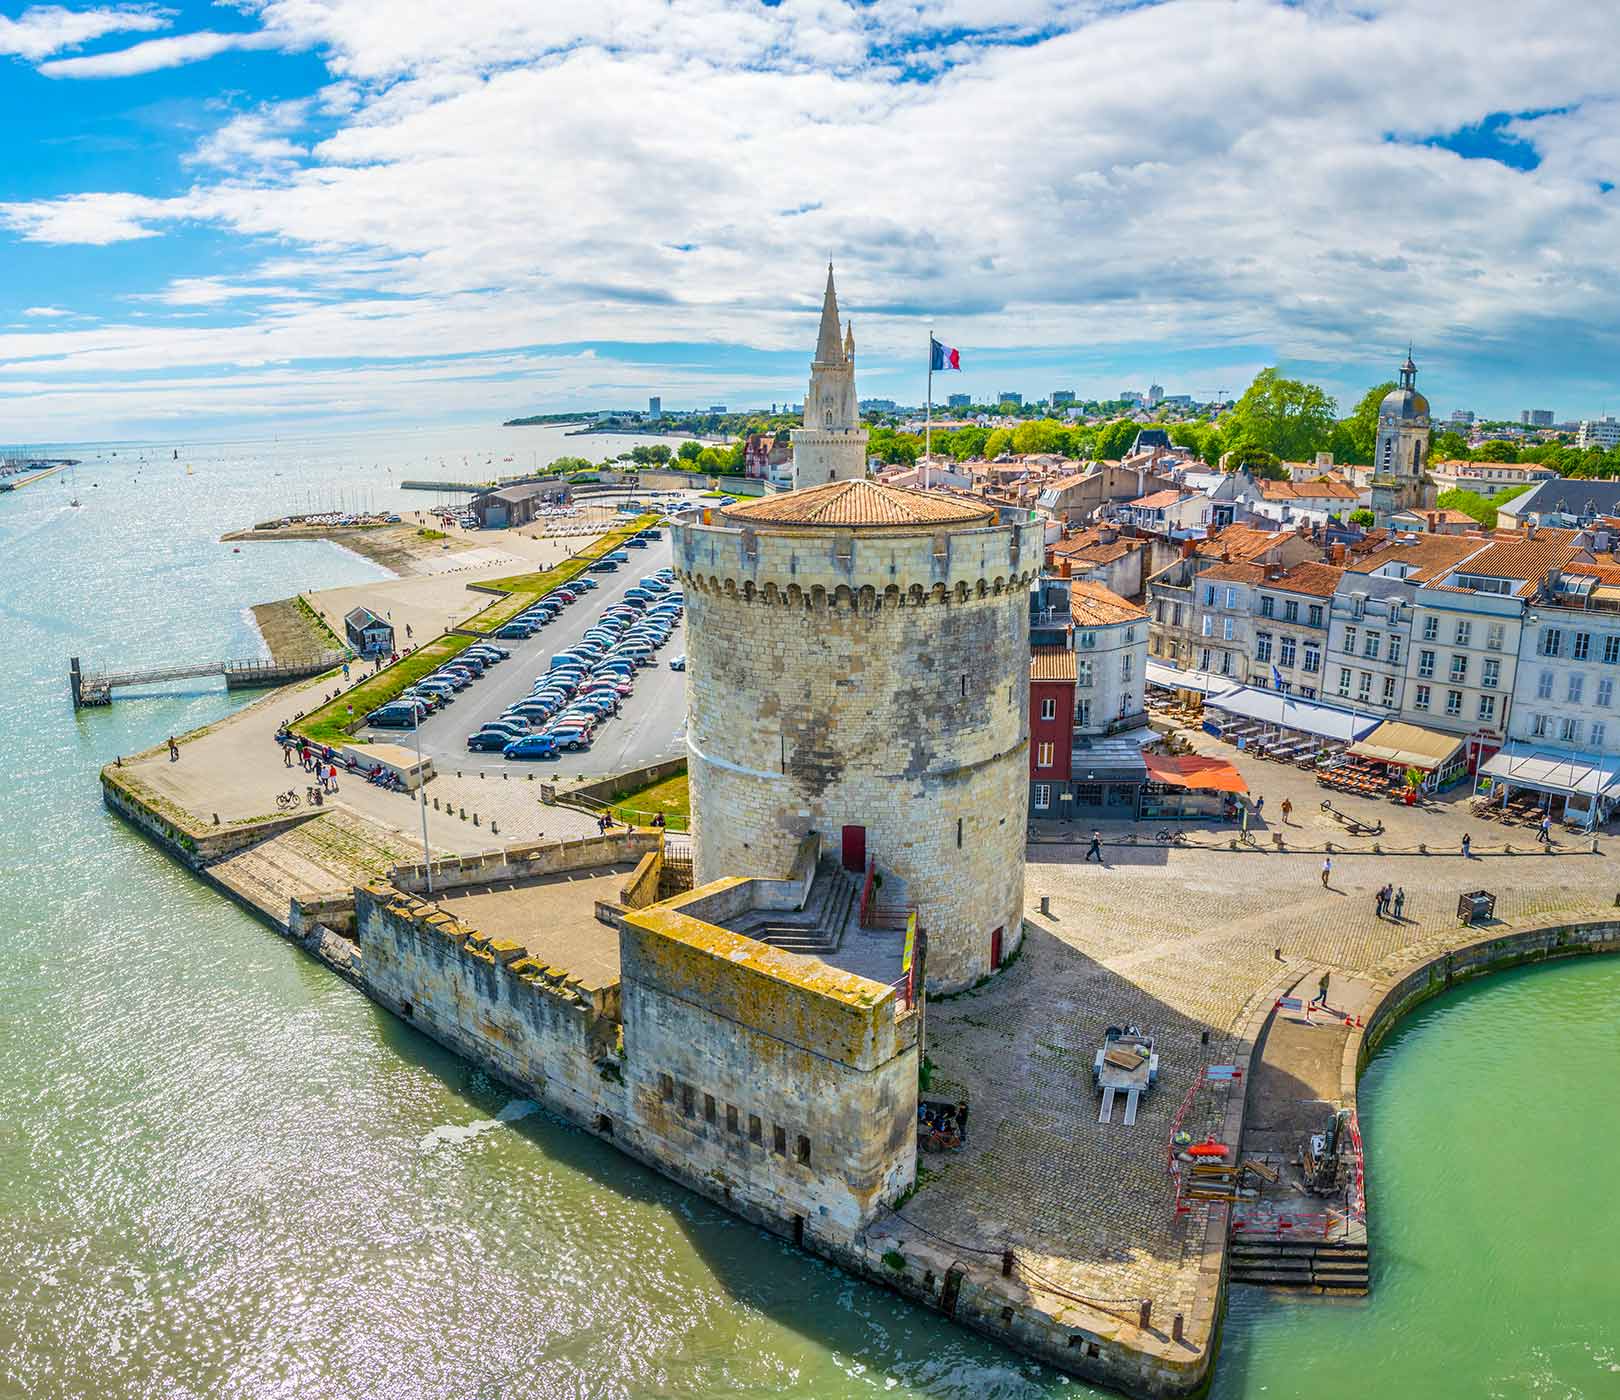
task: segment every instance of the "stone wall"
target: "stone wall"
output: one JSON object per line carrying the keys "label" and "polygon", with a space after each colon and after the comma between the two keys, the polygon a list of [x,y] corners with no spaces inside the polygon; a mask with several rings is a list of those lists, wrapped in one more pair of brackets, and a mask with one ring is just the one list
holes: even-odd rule
{"label": "stone wall", "polygon": [[621,939],[627,1121],[646,1152],[677,1166],[676,1174],[750,1218],[793,1219],[792,1234],[799,1242],[849,1241],[882,1205],[896,1200],[914,1180],[919,1016],[916,1010],[897,1017],[893,989],[718,928],[706,920],[733,916],[754,906],[748,880],[723,880],[651,909],[626,912]]}
{"label": "stone wall", "polygon": [[525,955],[519,944],[487,937],[432,906],[383,884],[356,889],[356,922],[366,993],[442,1044],[494,1072],[553,1111],[573,1121],[598,1127],[600,1116],[620,1117],[624,1093],[618,1077],[616,986],[590,993],[561,970],[548,968]]}
{"label": "stone wall", "polygon": [[1001,928],[1004,954],[1015,946],[1021,926],[1027,801],[1028,586],[1042,559],[1039,524],[906,535],[849,532],[769,533],[692,525],[675,528],[675,567],[686,588],[689,665],[703,683],[688,688],[688,747],[699,884],[728,874],[783,878],[803,833],[816,828],[836,851],[845,826],[865,827],[865,849],[883,875],[899,877],[884,896],[914,904],[929,935],[929,986],[935,990],[960,989],[989,970],[993,931]]}
{"label": "stone wall", "polygon": [[112,765],[101,771],[104,806],[123,817],[187,865],[195,869],[232,852],[239,851],[321,815],[312,809],[289,816],[273,817],[212,827],[198,826],[171,805],[140,794]]}
{"label": "stone wall", "polygon": [[688,761],[684,757],[657,762],[570,787],[565,791],[555,793],[554,800],[564,806],[578,802],[590,811],[596,811],[623,796],[686,771]]}
{"label": "stone wall", "polygon": [[[514,881],[623,862],[639,862],[644,855],[661,849],[661,833],[651,830],[632,830],[567,840],[530,843],[489,850],[475,855],[448,857],[434,861],[430,869],[435,890]],[[426,894],[428,867],[419,862],[395,867],[390,877],[399,888],[411,894]]]}

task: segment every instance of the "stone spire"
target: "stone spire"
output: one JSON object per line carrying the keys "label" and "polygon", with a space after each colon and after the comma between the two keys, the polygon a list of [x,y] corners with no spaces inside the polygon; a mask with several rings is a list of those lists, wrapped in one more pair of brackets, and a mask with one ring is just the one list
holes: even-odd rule
{"label": "stone spire", "polygon": [[854,357],[853,323],[851,319],[846,325],[844,345],[844,354],[846,361],[852,362]]}
{"label": "stone spire", "polygon": [[839,331],[840,320],[835,291],[832,265],[829,261],[828,273],[816,350],[814,358],[817,363],[835,365],[844,363],[844,357],[841,349]]}

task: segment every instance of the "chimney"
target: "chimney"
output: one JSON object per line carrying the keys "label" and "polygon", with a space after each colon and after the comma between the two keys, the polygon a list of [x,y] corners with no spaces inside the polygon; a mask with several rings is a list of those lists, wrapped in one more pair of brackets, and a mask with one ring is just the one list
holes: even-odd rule
{"label": "chimney", "polygon": [[1193,539],[1189,539],[1182,541],[1181,552],[1181,558],[1190,558],[1195,552],[1197,542]]}
{"label": "chimney", "polygon": [[1438,518],[1436,512],[1430,510],[1427,514],[1428,528],[1430,533],[1438,533]]}
{"label": "chimney", "polygon": [[1275,581],[1280,579],[1283,573],[1283,569],[1281,565],[1276,563],[1268,563],[1265,567],[1265,576],[1268,581]]}
{"label": "chimney", "polygon": [[1072,576],[1072,562],[1070,558],[1066,557],[1059,562],[1059,578],[1068,579]]}
{"label": "chimney", "polygon": [[1098,542],[1102,544],[1110,544],[1116,541],[1118,537],[1118,531],[1112,521],[1098,525]]}
{"label": "chimney", "polygon": [[1346,548],[1343,541],[1335,541],[1332,547],[1332,560],[1333,564],[1342,566],[1345,560],[1346,554]]}

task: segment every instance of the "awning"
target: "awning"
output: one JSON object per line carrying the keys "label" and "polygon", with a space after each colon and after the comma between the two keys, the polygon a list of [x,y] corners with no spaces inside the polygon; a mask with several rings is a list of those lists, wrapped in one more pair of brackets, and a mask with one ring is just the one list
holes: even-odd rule
{"label": "awning", "polygon": [[1590,754],[1583,755],[1536,748],[1520,743],[1511,742],[1480,767],[1480,773],[1513,786],[1560,795],[1581,794],[1619,798],[1620,759]]}
{"label": "awning", "polygon": [[1144,760],[1147,756],[1136,742],[1114,736],[1093,739],[1083,747],[1074,747],[1071,752],[1071,781],[1075,783],[1099,782],[1140,783],[1148,780],[1148,771]]}
{"label": "awning", "polygon": [[1349,748],[1348,752],[1355,756],[1430,772],[1441,770],[1451,762],[1467,742],[1465,737],[1427,729],[1399,721],[1386,721],[1366,737]]}
{"label": "awning", "polygon": [[1221,759],[1191,755],[1177,757],[1144,753],[1143,758],[1147,766],[1150,781],[1181,788],[1246,794],[1248,789],[1243,777],[1233,765]]}
{"label": "awning", "polygon": [[1197,670],[1184,670],[1168,663],[1149,659],[1145,667],[1147,684],[1165,689],[1195,691],[1206,694],[1228,688],[1233,684],[1233,677]]}
{"label": "awning", "polygon": [[1206,702],[1207,706],[1268,724],[1333,740],[1343,741],[1360,739],[1378,727],[1380,721],[1376,716],[1356,714],[1279,692],[1246,686],[1238,686],[1219,695],[1211,695]]}

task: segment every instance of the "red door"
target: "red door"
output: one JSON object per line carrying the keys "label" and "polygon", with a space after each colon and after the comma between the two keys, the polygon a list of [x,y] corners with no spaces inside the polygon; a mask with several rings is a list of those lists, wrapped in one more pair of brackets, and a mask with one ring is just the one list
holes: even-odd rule
{"label": "red door", "polygon": [[847,871],[864,872],[866,860],[865,847],[866,835],[864,825],[845,825],[842,829],[842,864]]}
{"label": "red door", "polygon": [[998,927],[992,932],[991,941],[990,964],[992,969],[999,968],[1002,958],[1003,927]]}

